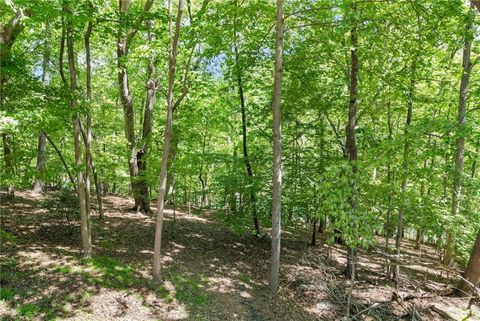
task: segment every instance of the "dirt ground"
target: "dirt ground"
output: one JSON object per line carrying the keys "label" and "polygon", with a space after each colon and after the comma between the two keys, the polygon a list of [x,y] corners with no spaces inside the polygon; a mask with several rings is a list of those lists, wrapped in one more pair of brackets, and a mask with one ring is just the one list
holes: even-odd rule
{"label": "dirt ground", "polygon": [[[41,205],[45,197],[26,191],[17,193],[14,201],[1,200],[1,225],[2,238],[0,258],[1,267],[0,314],[1,320],[251,320],[342,320],[346,314],[346,299],[350,284],[343,276],[346,252],[342,246],[331,246],[331,256],[326,245],[310,246],[308,229],[287,232],[283,234],[280,289],[277,297],[272,296],[267,288],[270,243],[268,237],[258,238],[251,234],[236,235],[215,219],[215,213],[206,210],[198,215],[188,214],[185,208],[176,209],[174,217],[172,208],[167,210],[163,239],[163,286],[155,286],[151,281],[150,273],[153,257],[154,219],[149,216],[130,212],[131,200],[111,195],[104,197],[106,216],[104,222],[92,215],[92,237],[95,257],[85,263],[80,260],[80,230],[78,221],[69,221]],[[385,277],[385,259],[375,251],[359,251],[358,279],[353,287],[350,314],[357,320],[448,320],[447,315],[456,320],[480,320],[480,310],[477,303],[468,311],[469,300],[448,294],[457,281],[456,273],[441,267],[434,249],[424,245],[417,251],[407,242],[402,259],[402,277],[399,287]]]}

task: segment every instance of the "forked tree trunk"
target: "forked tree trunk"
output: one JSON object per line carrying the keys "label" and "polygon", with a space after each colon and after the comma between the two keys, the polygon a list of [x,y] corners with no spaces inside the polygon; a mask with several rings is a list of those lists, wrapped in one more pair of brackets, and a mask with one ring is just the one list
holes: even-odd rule
{"label": "forked tree trunk", "polygon": [[273,99],[272,104],[273,126],[273,182],[272,205],[272,233],[271,256],[270,263],[271,267],[269,279],[269,286],[272,292],[276,293],[278,289],[280,264],[281,236],[281,197],[282,177],[281,154],[281,105],[282,83],[283,44],[284,22],[284,4],[283,0],[277,0],[276,25],[275,63]]}
{"label": "forked tree trunk", "polygon": [[[121,101],[124,113],[125,133],[128,144],[128,161],[131,187],[132,193],[135,203],[133,210],[139,212],[147,213],[149,211],[148,194],[148,189],[144,188],[146,184],[144,175],[140,175],[138,156],[143,157],[144,151],[137,152],[135,129],[135,112],[133,102],[133,98],[130,91],[128,74],[127,61],[130,44],[137,31],[136,28],[125,31],[125,27],[128,23],[126,19],[130,4],[130,0],[119,0],[120,20],[119,32],[117,42],[117,54],[118,82]],[[144,7],[144,12],[148,12],[153,4],[153,0],[146,0]],[[144,162],[140,165],[146,166]]]}
{"label": "forked tree trunk", "polygon": [[[139,149],[137,153],[137,157],[139,173],[142,178],[138,184],[140,194],[143,195],[142,203],[143,211],[149,214],[150,210],[150,189],[146,175],[147,173],[147,159],[149,151],[149,142],[153,126],[153,111],[155,103],[156,85],[155,77],[156,75],[155,61],[156,55],[152,54],[148,62],[146,88],[146,96],[144,114],[143,120],[142,137],[141,147]],[[150,30],[151,22],[147,20],[147,30],[148,28],[147,36],[150,43],[154,40]]]}
{"label": "forked tree trunk", "polygon": [[167,115],[166,124],[164,132],[164,140],[160,172],[160,179],[158,193],[158,201],[156,219],[153,268],[153,278],[156,283],[160,282],[161,278],[161,247],[164,210],[164,201],[166,188],[168,161],[169,152],[172,133],[174,98],[175,71],[176,65],[177,53],[183,9],[183,0],[178,0],[178,9],[175,26],[175,32],[171,41],[171,47],[169,57],[168,85],[167,98]]}

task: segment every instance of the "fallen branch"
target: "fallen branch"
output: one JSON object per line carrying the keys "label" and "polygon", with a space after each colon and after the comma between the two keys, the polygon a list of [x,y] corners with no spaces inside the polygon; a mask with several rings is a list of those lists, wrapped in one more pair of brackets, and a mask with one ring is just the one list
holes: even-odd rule
{"label": "fallen branch", "polygon": [[439,308],[434,305],[431,305],[430,308],[435,312],[441,316],[445,319],[447,320],[456,321],[456,319],[454,318],[449,314],[445,311]]}

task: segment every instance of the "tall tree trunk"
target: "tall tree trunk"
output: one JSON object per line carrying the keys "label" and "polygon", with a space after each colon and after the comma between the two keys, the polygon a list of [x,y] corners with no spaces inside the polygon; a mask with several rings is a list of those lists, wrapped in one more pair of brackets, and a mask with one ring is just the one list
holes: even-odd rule
{"label": "tall tree trunk", "polygon": [[[351,59],[350,82],[350,98],[348,114],[348,122],[346,128],[346,149],[349,161],[352,167],[352,173],[354,176],[351,181],[352,194],[350,198],[350,204],[353,216],[357,207],[356,196],[356,174],[357,170],[356,168],[357,150],[355,132],[357,112],[358,96],[358,74],[359,70],[358,53],[358,38],[356,25],[354,24],[350,31],[351,43]],[[346,273],[353,281],[355,278],[356,248],[353,246],[349,246],[347,253],[347,266]],[[353,4],[353,9],[356,10],[355,4]],[[352,221],[356,218],[352,217]]]}
{"label": "tall tree trunk", "polygon": [[[404,131],[403,161],[402,168],[402,176],[401,191],[402,199],[404,200],[406,196],[406,192],[409,170],[408,166],[410,153],[410,140],[409,135],[412,118],[413,108],[413,99],[415,88],[416,59],[414,58],[411,67],[411,78],[408,97],[407,112]],[[399,260],[404,229],[404,204],[401,204],[399,210],[397,224],[396,244],[395,242],[397,259]],[[400,264],[395,264],[395,279],[398,284],[400,275]]]}
{"label": "tall tree trunk", "polygon": [[[169,57],[168,88],[167,95],[167,115],[166,124],[164,132],[164,142],[161,162],[160,177],[158,196],[157,215],[156,219],[153,268],[153,278],[156,283],[160,282],[161,278],[161,244],[164,210],[164,201],[166,188],[168,161],[169,152],[172,133],[173,112],[174,102],[174,93],[175,73],[177,54],[178,45],[180,34],[181,23],[183,10],[183,0],[178,0],[178,9],[175,26],[175,32],[171,41],[171,47]],[[171,14],[169,14],[171,20]]]}
{"label": "tall tree trunk", "polygon": [[[142,133],[142,143],[137,153],[137,157],[139,173],[142,178],[139,182],[139,191],[142,196],[143,194],[143,203],[142,205],[143,209],[146,213],[150,213],[150,191],[148,181],[146,176],[147,174],[147,164],[146,157],[148,157],[150,136],[153,128],[153,111],[155,103],[156,85],[157,85],[155,79],[156,74],[155,61],[156,56],[153,52],[149,60],[147,69],[146,94]],[[146,21],[148,30],[147,36],[150,43],[154,40],[150,30],[151,26],[151,21]]]}
{"label": "tall tree trunk", "polygon": [[92,98],[91,79],[91,60],[90,39],[93,27],[93,5],[91,1],[89,1],[89,20],[86,31],[84,35],[84,39],[86,59],[86,77],[87,99],[88,104],[87,119],[87,138],[85,146],[86,146],[86,173],[85,177],[87,202],[87,212],[90,213],[90,171],[93,171],[94,182],[98,206],[99,217],[103,219],[103,207],[102,194],[100,190],[100,185],[98,180],[98,176],[95,165],[93,161],[91,152],[92,132],[91,107]]}
{"label": "tall tree trunk", "polygon": [[[462,66],[463,70],[461,78],[459,93],[459,98],[457,114],[457,128],[455,158],[455,166],[453,176],[452,203],[451,204],[451,218],[454,225],[457,221],[460,210],[461,187],[461,176],[463,175],[464,167],[465,135],[464,130],[467,124],[467,104],[470,76],[471,70],[473,66],[470,58],[472,45],[471,32],[473,28],[473,12],[469,18],[465,28],[465,35]],[[443,263],[448,265],[452,263],[455,238],[453,225],[447,228],[447,236],[445,252]],[[470,6],[470,11],[473,11],[474,3],[472,0]]]}
{"label": "tall tree trunk", "polygon": [[[393,172],[391,167],[391,163],[392,159],[391,151],[389,149],[388,153],[387,176],[388,196],[387,213],[384,230],[385,230],[385,247],[387,251],[389,247],[390,227],[390,220],[392,212],[392,193],[391,189],[393,181]],[[390,146],[392,144],[393,136],[393,128],[391,116],[391,103],[390,98],[387,103],[387,114],[388,136],[388,142]],[[387,271],[387,274],[390,274],[390,271]]]}
{"label": "tall tree trunk", "polygon": [[273,99],[272,104],[273,126],[273,181],[272,204],[272,233],[271,256],[271,267],[269,279],[269,286],[272,292],[276,293],[278,289],[280,264],[281,236],[281,197],[282,177],[281,154],[281,105],[282,83],[283,44],[284,22],[284,4],[283,0],[277,0],[276,25],[275,63]]}
{"label": "tall tree trunk", "polygon": [[[145,192],[145,176],[140,175],[138,160],[138,153],[136,144],[135,125],[135,112],[133,104],[133,99],[129,87],[128,70],[126,60],[128,56],[130,43],[138,30],[133,28],[127,32],[124,30],[128,23],[126,19],[130,4],[130,0],[119,0],[120,20],[117,48],[118,81],[120,96],[124,114],[125,133],[128,144],[128,151],[130,182],[133,196],[135,203],[133,210],[139,212],[147,213],[149,209],[148,198],[148,187]],[[146,0],[143,11],[148,12],[153,4],[153,0]],[[143,151],[140,151],[141,158],[144,155]]]}
{"label": "tall tree trunk", "polygon": [[[76,115],[73,120],[75,154],[75,160],[77,171],[77,193],[79,200],[81,224],[82,247],[84,258],[90,258],[92,253],[90,218],[87,209],[84,174],[82,170],[82,150],[81,123],[77,108],[78,108],[78,104],[76,96],[77,86],[77,79],[74,52],[74,34],[72,20],[68,18],[67,27],[67,41],[68,61],[70,78],[71,102],[71,106]],[[64,10],[70,18],[72,14],[70,7],[64,7]]]}
{"label": "tall tree trunk", "polygon": [[460,295],[465,296],[471,295],[469,294],[473,292],[473,287],[470,285],[478,286],[480,279],[480,230],[479,228],[474,246],[471,253],[464,275],[464,280],[461,281],[459,291]]}
{"label": "tall tree trunk", "polygon": [[[252,211],[252,215],[255,231],[259,236],[260,232],[260,229],[256,206],[256,197],[253,171],[252,168],[248,153],[247,135],[246,114],[246,109],[244,91],[243,84],[240,61],[237,39],[237,32],[235,28],[234,33],[234,45],[235,63],[237,75],[237,82],[240,101],[242,124],[242,137],[243,155],[245,166],[249,181],[250,189],[250,203]],[[235,13],[235,19],[234,24],[236,24],[236,10]],[[234,3],[238,6],[237,2]]]}
{"label": "tall tree trunk", "polygon": [[[42,193],[44,190],[44,183],[45,161],[46,138],[42,130],[38,137],[37,154],[36,175],[33,190],[36,193]],[[50,55],[49,36],[49,23],[47,22],[45,26],[45,37],[43,58],[42,65],[42,72],[41,79],[44,86],[46,85]]]}
{"label": "tall tree trunk", "polygon": [[202,143],[202,151],[200,163],[199,175],[198,177],[200,181],[201,185],[201,208],[205,207],[206,205],[206,179],[207,178],[203,177],[204,159],[206,147],[206,143],[208,134],[208,118],[205,125],[205,131],[202,136],[203,136]]}

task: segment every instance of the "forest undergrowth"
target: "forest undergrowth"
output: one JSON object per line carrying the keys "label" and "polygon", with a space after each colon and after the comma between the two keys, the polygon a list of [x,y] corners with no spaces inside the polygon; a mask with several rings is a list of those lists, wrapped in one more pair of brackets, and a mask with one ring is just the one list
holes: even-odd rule
{"label": "forest undergrowth", "polygon": [[[343,275],[346,258],[346,249],[340,245],[326,246],[321,235],[317,247],[310,246],[310,229],[301,228],[284,232],[280,280],[281,287],[276,298],[268,289],[268,278],[270,239],[266,236],[261,238],[249,233],[234,233],[216,219],[216,212],[209,210],[189,210],[185,207],[168,208],[164,230],[162,285],[157,287],[151,280],[151,266],[155,223],[153,217],[129,211],[133,204],[132,200],[112,195],[104,196],[105,220],[101,220],[94,214],[92,218],[93,258],[82,262],[78,247],[80,240],[80,225],[75,216],[70,217],[46,201],[51,195],[43,196],[30,192],[18,192],[14,200],[1,198],[2,229],[0,315],[2,320],[282,320],[340,320],[345,319],[350,282]],[[401,259],[401,279],[398,285],[385,277],[386,258],[383,238],[378,238],[378,247],[359,251],[357,278],[353,288],[349,314],[352,320],[471,320],[480,320],[480,309],[477,302],[468,309],[470,299],[454,297],[453,290],[458,281],[459,271],[448,269],[439,263],[439,257],[431,245],[423,245],[417,250],[413,241],[406,242]]]}

